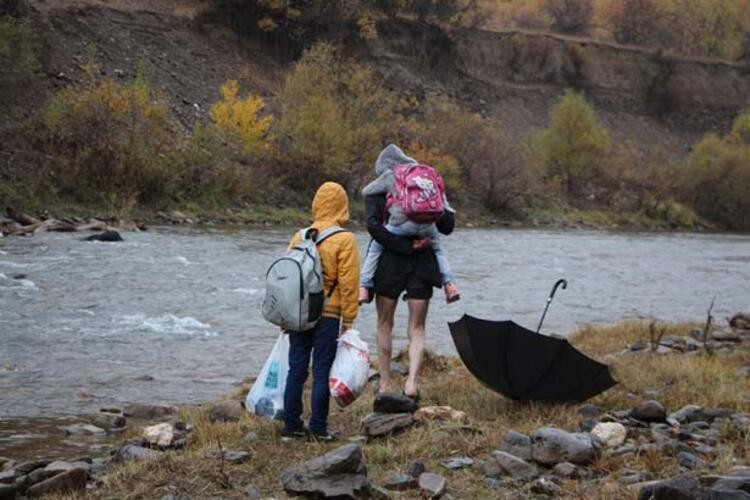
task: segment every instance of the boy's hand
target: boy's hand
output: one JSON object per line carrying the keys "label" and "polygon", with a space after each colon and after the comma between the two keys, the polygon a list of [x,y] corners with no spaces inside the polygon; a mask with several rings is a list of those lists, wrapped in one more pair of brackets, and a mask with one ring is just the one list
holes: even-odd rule
{"label": "boy's hand", "polygon": [[418,239],[413,240],[412,244],[413,250],[419,251],[427,249],[432,246],[432,240],[429,236],[424,238]]}

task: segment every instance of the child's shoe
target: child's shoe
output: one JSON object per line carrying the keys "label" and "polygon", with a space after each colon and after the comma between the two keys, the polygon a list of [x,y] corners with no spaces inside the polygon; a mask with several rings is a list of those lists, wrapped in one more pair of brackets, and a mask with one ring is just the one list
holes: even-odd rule
{"label": "child's shoe", "polygon": [[450,304],[459,300],[460,300],[460,294],[458,288],[456,284],[452,282],[444,284],[444,290],[446,298],[446,303]]}
{"label": "child's shoe", "polygon": [[372,300],[371,294],[370,292],[370,288],[364,287],[360,287],[359,290],[359,296],[358,300],[359,304],[360,305],[368,303],[369,304]]}

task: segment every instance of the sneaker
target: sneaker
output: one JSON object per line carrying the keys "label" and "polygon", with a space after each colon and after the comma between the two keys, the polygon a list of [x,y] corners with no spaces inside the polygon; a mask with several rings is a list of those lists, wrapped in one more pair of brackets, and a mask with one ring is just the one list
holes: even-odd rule
{"label": "sneaker", "polygon": [[444,284],[444,290],[446,298],[446,303],[450,304],[459,300],[460,300],[460,294],[458,288],[456,284],[452,282]]}
{"label": "sneaker", "polygon": [[359,297],[358,299],[359,305],[370,303],[372,300],[370,292],[370,289],[366,287],[360,287],[359,290]]}
{"label": "sneaker", "polygon": [[312,432],[310,434],[310,439],[317,441],[326,443],[338,441],[339,440],[337,436],[329,431],[324,434]]}
{"label": "sneaker", "polygon": [[285,438],[299,439],[303,439],[309,437],[310,433],[304,426],[298,429],[287,429],[286,427],[281,430],[281,436]]}

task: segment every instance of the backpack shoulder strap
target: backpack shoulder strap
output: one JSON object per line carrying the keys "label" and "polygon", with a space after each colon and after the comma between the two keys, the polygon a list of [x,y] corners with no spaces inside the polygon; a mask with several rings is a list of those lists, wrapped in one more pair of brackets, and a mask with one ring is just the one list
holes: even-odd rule
{"label": "backpack shoulder strap", "polygon": [[334,225],[319,233],[315,241],[316,245],[318,245],[328,238],[336,234],[340,233],[347,232],[347,231],[340,227],[336,225]]}

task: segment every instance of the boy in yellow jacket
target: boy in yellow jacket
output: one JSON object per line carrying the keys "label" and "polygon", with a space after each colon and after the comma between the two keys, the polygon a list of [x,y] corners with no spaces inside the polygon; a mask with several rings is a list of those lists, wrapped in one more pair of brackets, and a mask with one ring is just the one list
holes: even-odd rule
{"label": "boy in yellow jacket", "polygon": [[[288,437],[305,437],[309,434],[321,440],[331,440],[327,425],[329,406],[329,374],[337,349],[337,339],[340,333],[351,327],[358,313],[359,265],[358,247],[355,236],[350,232],[342,232],[331,235],[317,246],[323,270],[325,303],[322,318],[313,329],[303,332],[290,332],[289,372],[284,397],[284,428],[281,434]],[[333,182],[326,182],[318,189],[312,204],[312,227],[321,232],[333,226],[344,226],[349,220],[348,196],[342,186]],[[301,417],[303,408],[302,397],[304,383],[307,379],[311,355],[313,376],[309,430],[305,429]],[[299,242],[299,234],[295,234],[290,243],[290,248]]]}

